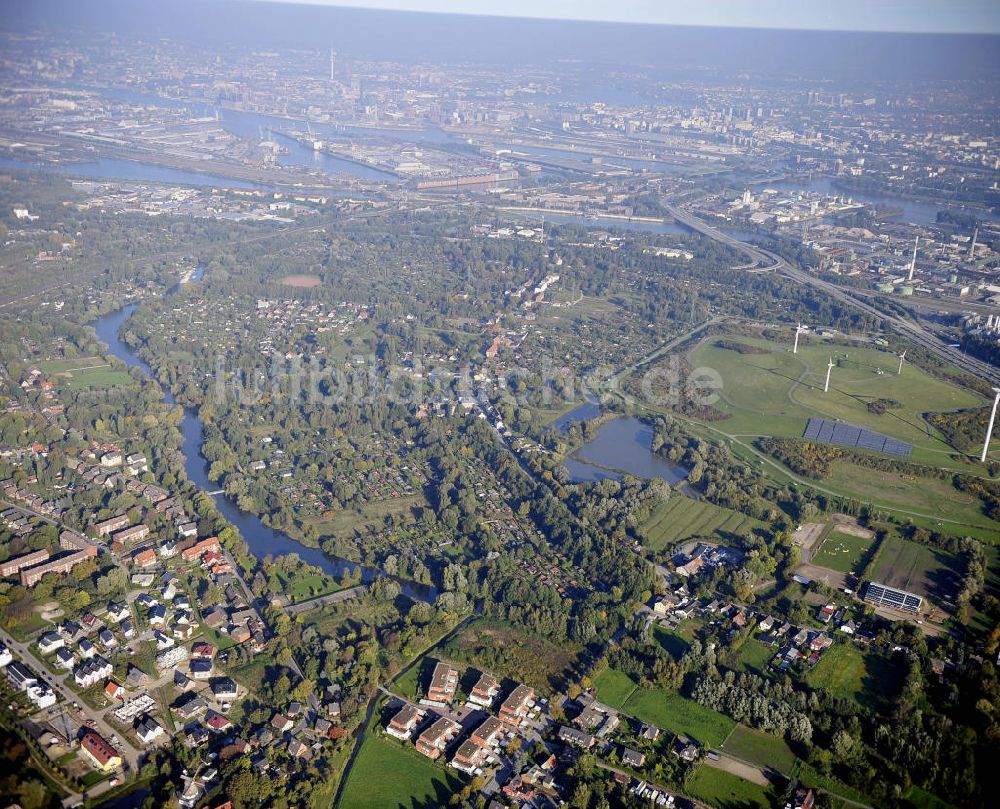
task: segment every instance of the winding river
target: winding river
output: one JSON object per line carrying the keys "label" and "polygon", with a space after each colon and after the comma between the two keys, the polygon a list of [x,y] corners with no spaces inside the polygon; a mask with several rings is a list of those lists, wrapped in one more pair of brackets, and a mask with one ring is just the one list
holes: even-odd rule
{"label": "winding river", "polygon": [[[261,560],[268,555],[274,557],[295,553],[305,562],[339,579],[346,571],[354,572],[360,567],[362,582],[367,583],[386,574],[378,568],[362,565],[327,554],[320,549],[305,546],[282,532],[265,525],[259,517],[241,510],[233,499],[224,493],[213,496],[219,511],[240,533],[254,556]],[[124,362],[127,366],[139,368],[143,374],[152,378],[152,369],[140,356],[119,337],[120,330],[139,304],[131,303],[98,319],[92,324],[99,339],[107,345],[108,352]],[[218,489],[208,479],[208,463],[201,453],[204,436],[203,426],[194,409],[185,408],[181,427],[186,474],[193,483],[207,493]],[[393,577],[399,584],[403,594],[411,598],[433,602],[437,594],[435,587]],[[164,389],[164,402],[171,405],[176,403],[172,393]],[[198,271],[191,280],[195,280],[201,275]],[[172,294],[180,287],[176,287],[166,294]]]}

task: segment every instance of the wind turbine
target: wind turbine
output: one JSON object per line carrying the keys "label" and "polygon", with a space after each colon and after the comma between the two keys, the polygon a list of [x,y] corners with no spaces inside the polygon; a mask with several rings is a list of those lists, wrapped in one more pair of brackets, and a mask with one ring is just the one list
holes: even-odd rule
{"label": "wind turbine", "polygon": [[985,464],[993,429],[998,406],[1000,403],[1000,388],[994,387],[993,390],[996,395],[993,404],[989,420],[985,439],[981,456],[981,462]]}
{"label": "wind turbine", "polygon": [[833,367],[834,367],[834,363],[831,356],[828,363],[826,379],[824,389],[824,393],[828,392],[831,372]]}
{"label": "wind turbine", "polygon": [[899,356],[899,365],[897,375],[900,375],[903,364],[905,357],[906,351],[904,350]]}
{"label": "wind turbine", "polygon": [[797,349],[800,332],[804,329],[801,323],[797,323],[794,340],[793,349],[793,354],[797,354]]}

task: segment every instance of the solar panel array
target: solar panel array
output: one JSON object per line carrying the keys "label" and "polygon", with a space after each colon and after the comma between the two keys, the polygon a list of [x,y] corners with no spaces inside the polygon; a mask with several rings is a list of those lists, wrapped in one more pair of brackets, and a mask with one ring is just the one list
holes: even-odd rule
{"label": "solar panel array", "polygon": [[871,581],[867,586],[864,599],[877,605],[889,607],[894,609],[918,613],[923,599],[914,594]]}
{"label": "solar panel array", "polygon": [[853,424],[820,418],[810,418],[803,434],[805,439],[876,451],[904,457],[909,455],[912,450],[912,445]]}

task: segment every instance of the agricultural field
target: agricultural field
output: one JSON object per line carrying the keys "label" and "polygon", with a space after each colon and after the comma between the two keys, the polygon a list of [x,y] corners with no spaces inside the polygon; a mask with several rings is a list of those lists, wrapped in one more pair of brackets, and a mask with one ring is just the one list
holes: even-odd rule
{"label": "agricultural field", "polygon": [[685,793],[720,809],[766,809],[772,805],[768,789],[721,770],[712,768],[702,764],[685,782]]}
{"label": "agricultural field", "polygon": [[[753,435],[800,436],[809,417],[824,417],[851,422],[926,448],[942,450],[950,449],[939,433],[929,430],[920,415],[925,412],[974,407],[982,403],[976,394],[932,377],[912,365],[904,364],[901,375],[897,375],[898,361],[893,353],[872,348],[827,345],[818,340],[800,342],[798,353],[793,355],[789,345],[743,337],[732,339],[767,351],[744,354],[719,346],[715,337],[705,339],[691,353],[692,364],[716,369],[725,384],[717,407],[733,416],[722,425],[727,433]],[[899,405],[880,415],[870,412],[867,404],[879,399],[896,401]],[[823,393],[827,362],[832,355],[834,362],[829,393]]]}
{"label": "agricultural field", "polygon": [[812,556],[812,564],[831,569],[843,573],[852,573],[859,570],[871,546],[873,539],[839,531],[834,529],[829,534],[820,547]]}
{"label": "agricultural field", "polygon": [[895,537],[889,537],[882,543],[873,574],[873,579],[888,585],[924,596],[940,602],[955,596],[961,581],[962,563],[960,557],[945,551]]}
{"label": "agricultural field", "polygon": [[104,388],[132,384],[133,380],[122,366],[112,364],[100,357],[88,357],[71,360],[61,360],[42,363],[39,366],[41,370],[56,376],[59,384],[74,390],[86,388]]}
{"label": "agricultural field", "polygon": [[369,731],[349,772],[340,804],[343,809],[411,809],[418,807],[435,807],[447,805],[451,795],[459,789],[462,783],[455,772],[434,764],[412,748],[406,748]]}
{"label": "agricultural field", "polygon": [[722,541],[732,541],[734,537],[745,537],[762,524],[749,516],[703,501],[673,494],[668,501],[655,509],[641,529],[646,544],[651,550],[660,551],[693,538],[712,538]]}
{"label": "agricultural field", "polygon": [[763,768],[773,768],[785,774],[791,773],[796,760],[795,754],[782,737],[749,728],[738,724],[722,746],[723,751],[734,757],[751,763]]}
{"label": "agricultural field", "polygon": [[852,645],[836,644],[825,652],[815,668],[806,675],[806,680],[811,687],[825,690],[837,698],[852,700],[863,706],[875,709],[883,708],[886,702],[893,698],[900,684],[900,669],[894,662],[873,654],[865,654]]}

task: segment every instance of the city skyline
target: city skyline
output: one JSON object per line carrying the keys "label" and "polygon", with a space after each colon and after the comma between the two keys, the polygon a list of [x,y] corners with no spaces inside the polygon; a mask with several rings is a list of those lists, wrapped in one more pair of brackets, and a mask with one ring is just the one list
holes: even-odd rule
{"label": "city skyline", "polygon": [[251,0],[257,2],[400,11],[541,19],[554,19],[660,25],[807,30],[918,33],[1000,33],[1000,5],[986,0],[957,0],[948,4],[934,0],[903,0],[874,4],[859,0],[845,0],[833,6],[823,3],[802,3],[795,0],[770,0],[766,4],[745,0],[723,0],[697,6],[675,0],[627,0],[617,3],[594,0]]}

